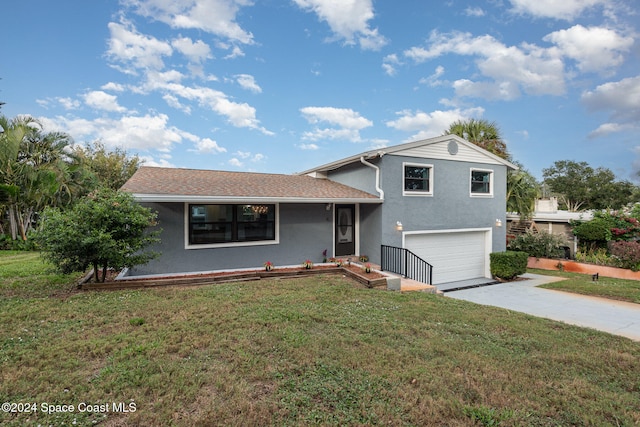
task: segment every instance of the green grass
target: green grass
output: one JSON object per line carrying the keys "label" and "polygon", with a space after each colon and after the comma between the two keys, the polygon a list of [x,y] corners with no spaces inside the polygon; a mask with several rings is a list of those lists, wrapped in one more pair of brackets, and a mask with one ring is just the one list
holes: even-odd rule
{"label": "green grass", "polygon": [[598,280],[594,281],[590,275],[566,272],[541,270],[537,269],[529,269],[528,271],[535,274],[547,275],[561,277],[565,277],[565,280],[550,283],[540,286],[543,288],[559,290],[592,296],[601,297],[640,304],[640,281],[611,278],[600,276]]}
{"label": "green grass", "polygon": [[25,297],[45,297],[55,295],[63,295],[74,289],[82,276],[78,274],[66,275],[55,272],[52,266],[44,262],[37,252],[15,251],[0,251],[0,297],[20,296]]}
{"label": "green grass", "polygon": [[[0,287],[14,290],[0,300],[0,399],[4,402],[47,404],[109,404],[109,413],[92,412],[0,414],[2,426],[43,425],[164,425],[185,426],[238,425],[246,426],[350,425],[547,426],[570,425],[637,425],[640,421],[640,342],[499,309],[417,292],[405,294],[365,289],[338,275],[181,288],[94,292],[58,292],[44,299],[28,285],[23,294],[5,274]],[[40,280],[48,275],[45,264],[15,261],[10,268],[20,276],[21,264]],[[135,406],[135,412],[114,413],[112,403]]]}

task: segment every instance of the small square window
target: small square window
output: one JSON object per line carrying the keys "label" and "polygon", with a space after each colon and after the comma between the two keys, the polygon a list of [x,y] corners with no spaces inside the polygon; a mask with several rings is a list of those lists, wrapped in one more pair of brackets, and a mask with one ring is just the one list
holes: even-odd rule
{"label": "small square window", "polygon": [[492,195],[492,178],[493,172],[484,170],[471,170],[471,195]]}
{"label": "small square window", "polygon": [[432,193],[432,175],[433,167],[430,165],[420,165],[404,164],[403,188],[405,196],[413,194],[423,195]]}

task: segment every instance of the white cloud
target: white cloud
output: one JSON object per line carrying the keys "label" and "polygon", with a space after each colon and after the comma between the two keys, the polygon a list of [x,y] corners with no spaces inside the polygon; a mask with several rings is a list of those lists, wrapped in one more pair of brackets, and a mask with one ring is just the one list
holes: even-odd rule
{"label": "white cloud", "polygon": [[126,88],[121,84],[113,82],[108,82],[110,83],[105,84],[100,87],[103,90],[105,90],[117,92],[123,92]]}
{"label": "white cloud", "polygon": [[309,140],[332,139],[330,140],[341,139],[349,140],[353,142],[361,142],[360,130],[372,126],[373,122],[363,117],[358,113],[350,109],[337,108],[333,107],[304,107],[300,111],[308,122],[312,124],[326,123],[338,127],[321,129],[317,127],[312,131],[307,132],[303,135],[303,139]]}
{"label": "white cloud", "polygon": [[80,101],[66,97],[59,97],[55,99],[67,110],[71,110],[78,109],[80,106]]}
{"label": "white cloud", "polygon": [[481,17],[485,15],[485,13],[483,9],[479,7],[467,7],[464,12],[467,16],[477,17]]}
{"label": "white cloud", "polygon": [[162,98],[164,99],[167,104],[168,105],[173,108],[175,108],[182,111],[186,114],[191,114],[191,107],[184,105],[180,102],[178,98],[170,94],[165,94]]}
{"label": "white cloud", "polygon": [[242,167],[243,165],[243,164],[239,159],[235,158],[231,158],[228,162],[230,165],[238,167]]}
{"label": "white cloud", "polygon": [[580,25],[576,25],[568,29],[556,31],[545,36],[543,40],[555,43],[564,55],[577,61],[580,71],[604,71],[620,65],[624,59],[623,52],[629,51],[633,45],[634,41],[633,37],[625,37],[620,35],[613,30],[601,27],[591,27],[587,28]]}
{"label": "white cloud", "polygon": [[245,44],[253,44],[253,35],[240,27],[236,20],[237,15],[241,7],[251,6],[253,2],[249,0],[208,0],[186,1],[150,0],[122,0],[130,6],[139,14],[165,23],[174,28],[194,29],[203,31],[227,38],[234,42]]}
{"label": "white cloud", "polygon": [[128,110],[117,103],[117,97],[113,95],[107,93],[103,91],[92,91],[84,94],[84,100],[87,105],[92,108],[105,111],[114,112],[124,112]]}
{"label": "white cloud", "polygon": [[422,78],[419,82],[422,84],[426,84],[432,87],[440,86],[444,83],[438,79],[445,73],[445,70],[443,66],[437,66],[433,74],[426,78]]}
{"label": "white cloud", "polygon": [[155,160],[155,158],[151,156],[145,155],[139,157],[145,166],[156,167],[172,168],[177,167],[166,159],[162,158],[159,160]]}
{"label": "white cloud", "polygon": [[368,21],[374,18],[374,13],[372,0],[350,0],[346,1],[324,0],[293,0],[301,8],[308,11],[313,11],[321,20],[326,22],[334,33],[336,38],[344,40],[348,44],[354,44],[358,43],[362,49],[369,50],[378,50],[382,47],[387,44],[387,40],[379,33],[377,28],[370,28]]}
{"label": "white cloud", "polygon": [[190,62],[199,63],[212,57],[210,47],[200,39],[194,42],[189,38],[185,37],[181,37],[172,41],[171,44],[174,48],[180,52],[188,58]]}
{"label": "white cloud", "polygon": [[631,128],[640,128],[640,74],[639,76],[627,78],[616,82],[609,82],[598,86],[595,90],[584,92],[581,99],[590,111],[610,111],[611,122],[603,124],[596,130],[590,136],[600,136],[605,134],[627,130]]}
{"label": "white cloud", "polygon": [[557,19],[562,19],[570,21],[576,18],[586,10],[598,5],[607,5],[609,0],[517,0],[510,0],[513,7],[512,12],[520,14],[527,14],[536,17],[552,18]]}
{"label": "white cloud", "polygon": [[298,148],[302,150],[309,150],[311,151],[320,149],[318,148],[320,147],[316,144],[311,143],[309,144],[301,144],[297,145]]}
{"label": "white cloud", "polygon": [[589,138],[594,138],[603,137],[613,133],[617,133],[625,131],[633,130],[636,126],[630,123],[623,124],[619,123],[605,123],[600,125],[597,129],[589,133]]}
{"label": "white cloud", "polygon": [[398,54],[390,54],[384,57],[382,66],[384,70],[387,75],[392,76],[397,73],[396,66],[401,64],[397,55]]}
{"label": "white cloud", "polygon": [[405,110],[395,113],[400,117],[396,120],[386,122],[386,126],[406,132],[416,132],[407,140],[416,140],[428,138],[441,135],[448,129],[453,122],[481,116],[484,112],[483,107],[475,107],[464,110],[458,109],[445,111],[437,110],[430,113],[426,113],[419,110],[414,112],[410,110]]}
{"label": "white cloud", "polygon": [[173,51],[171,45],[154,37],[145,35],[138,33],[132,25],[126,25],[112,22],[108,24],[110,32],[107,54],[110,59],[118,61],[125,65],[122,71],[131,74],[135,73],[135,69],[161,69],[164,67],[163,56],[170,56]]}
{"label": "white cloud", "polygon": [[190,87],[177,83],[165,82],[161,80],[148,82],[144,87],[145,90],[156,90],[168,93],[174,97],[167,99],[175,105],[180,105],[185,108],[185,100],[195,102],[199,105],[208,108],[217,113],[225,117],[234,127],[245,127],[257,130],[267,135],[272,135],[274,133],[260,126],[260,122],[256,117],[256,112],[255,108],[246,103],[237,103],[230,100],[227,95],[222,92],[206,87]]}
{"label": "white cloud", "polygon": [[262,161],[267,158],[264,154],[258,153],[254,154],[250,151],[241,151],[239,150],[234,153],[233,154],[238,157],[235,157],[236,161],[239,157],[240,158],[244,160],[248,160],[254,163],[257,163]]}
{"label": "white cloud", "polygon": [[224,57],[224,59],[234,59],[240,57],[244,57],[245,55],[244,51],[239,47],[238,46],[234,46],[229,54]]}
{"label": "white cloud", "polygon": [[[430,34],[428,48],[413,47],[405,51],[404,55],[419,63],[451,53],[453,54],[478,57],[476,63],[481,74],[491,80],[477,82],[465,79],[455,83],[454,88],[459,91],[459,96],[485,96],[490,93],[489,99],[513,99],[518,96],[521,90],[532,95],[560,95],[565,92],[564,65],[557,49],[544,49],[532,44],[524,43],[518,47],[505,45],[489,35],[474,37],[469,33],[455,32],[443,35],[435,31]],[[495,88],[500,90],[496,93],[492,92]]]}
{"label": "white cloud", "polygon": [[507,101],[514,100],[520,97],[521,93],[518,85],[513,82],[509,81],[498,82],[492,81],[475,82],[467,79],[461,79],[453,82],[453,87],[457,96],[460,97],[470,97],[481,98],[489,100],[503,100]]}
{"label": "white cloud", "polygon": [[106,118],[100,118],[93,120],[78,118],[61,117],[40,119],[45,127],[54,131],[62,131],[74,136],[77,141],[83,140],[87,141],[100,140],[108,147],[121,147],[131,152],[139,150],[156,150],[168,152],[174,144],[180,143],[185,139],[191,139],[191,135],[172,126],[168,126],[168,116],[163,114],[135,116],[124,116],[116,119]]}
{"label": "white cloud", "polygon": [[255,79],[252,75],[246,74],[240,74],[235,76],[237,83],[243,88],[255,93],[261,93],[262,91],[261,87],[256,83]]}
{"label": "white cloud", "polygon": [[196,141],[195,146],[195,150],[189,150],[192,151],[196,151],[200,153],[213,153],[211,154],[223,153],[227,151],[224,147],[220,147],[217,142],[209,138],[204,138]]}

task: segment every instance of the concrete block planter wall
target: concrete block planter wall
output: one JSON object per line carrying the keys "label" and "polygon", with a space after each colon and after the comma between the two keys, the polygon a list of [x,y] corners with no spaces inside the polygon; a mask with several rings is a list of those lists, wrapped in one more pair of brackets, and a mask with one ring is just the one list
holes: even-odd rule
{"label": "concrete block planter wall", "polygon": [[636,280],[640,280],[640,272],[635,272],[630,270],[606,266],[591,264],[580,263],[575,261],[562,259],[553,259],[529,257],[527,267],[546,270],[559,271],[559,270],[584,274],[588,274],[592,275],[597,273],[600,276],[623,279]]}

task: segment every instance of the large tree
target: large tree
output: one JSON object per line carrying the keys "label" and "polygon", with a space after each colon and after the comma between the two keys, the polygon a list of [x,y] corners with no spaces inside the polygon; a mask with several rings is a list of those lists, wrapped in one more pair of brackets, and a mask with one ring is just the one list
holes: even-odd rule
{"label": "large tree", "polygon": [[543,169],[544,184],[559,197],[562,207],[570,211],[576,211],[586,209],[618,209],[634,201],[633,195],[636,188],[630,181],[617,181],[613,172],[606,168],[601,167],[594,169],[586,162],[577,162],[568,160],[556,161],[552,167]]}
{"label": "large tree", "polygon": [[445,135],[454,134],[463,138],[488,151],[510,161],[511,157],[508,151],[506,144],[503,140],[498,125],[494,122],[483,119],[473,119],[461,120],[456,121],[450,125],[449,129],[445,131]]}
{"label": "large tree", "polygon": [[102,142],[97,141],[83,146],[75,146],[73,151],[76,161],[80,162],[93,176],[92,189],[102,187],[117,190],[129,179],[142,164],[142,160],[136,155],[130,156],[123,148],[117,148],[112,151],[108,151]]}

